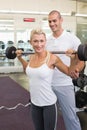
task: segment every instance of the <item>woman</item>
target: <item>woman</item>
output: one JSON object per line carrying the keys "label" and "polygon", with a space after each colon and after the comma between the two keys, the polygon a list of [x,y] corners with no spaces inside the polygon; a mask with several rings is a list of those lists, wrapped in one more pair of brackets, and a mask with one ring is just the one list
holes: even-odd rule
{"label": "woman", "polygon": [[32,118],[34,123],[35,129],[36,130],[55,130],[56,126],[57,113],[56,104],[57,98],[53,91],[52,90],[51,86],[52,78],[54,70],[55,66],[56,67],[61,71],[66,74],[69,75],[69,67],[68,67],[62,63],[62,61],[56,55],[52,54],[46,50],[45,49],[46,41],[46,37],[45,33],[41,30],[39,29],[35,29],[37,30],[32,30],[31,33],[30,38],[30,42],[32,46],[35,51],[35,53],[30,56],[30,58],[29,63],[25,61],[22,57],[22,52],[23,51],[19,50],[16,51],[17,57],[22,64],[24,69],[26,73],[29,78],[30,93],[31,99],[31,104]]}

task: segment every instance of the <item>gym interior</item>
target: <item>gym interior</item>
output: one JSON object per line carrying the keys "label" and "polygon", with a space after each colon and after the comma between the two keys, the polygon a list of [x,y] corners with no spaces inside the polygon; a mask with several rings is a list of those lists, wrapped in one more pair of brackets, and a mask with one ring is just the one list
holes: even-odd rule
{"label": "gym interior", "polygon": [[[31,0],[33,1],[27,0],[21,0],[23,1],[17,0],[0,0],[0,77],[4,76],[8,76],[10,77],[28,91],[29,91],[29,87],[27,79],[27,77],[24,72],[21,63],[16,59],[18,58],[13,59],[9,59],[5,56],[6,50],[9,47],[15,46],[17,48],[21,48],[26,52],[32,51],[33,49],[29,42],[30,41],[29,37],[30,35],[30,31],[34,28],[41,27],[44,31],[46,33],[47,37],[51,34],[51,31],[48,25],[47,17],[49,12],[52,10],[59,10],[64,19],[63,24],[63,28],[67,30],[69,32],[74,34],[78,36],[82,43],[83,44],[87,43],[87,0],[55,0],[43,0],[45,1],[37,0]],[[82,130],[87,130],[87,110],[82,108],[78,108],[78,112],[77,113],[81,122]],[[85,86],[83,82],[83,90],[86,94],[86,98],[87,96],[87,77],[86,77],[87,73],[87,64],[84,71],[84,73],[86,78],[85,80]],[[29,60],[26,54],[22,56],[27,60]],[[86,103],[84,107],[85,108],[87,108],[87,97],[86,99]],[[80,88],[76,87],[76,91],[77,90]],[[34,3],[35,1],[35,5]]]}

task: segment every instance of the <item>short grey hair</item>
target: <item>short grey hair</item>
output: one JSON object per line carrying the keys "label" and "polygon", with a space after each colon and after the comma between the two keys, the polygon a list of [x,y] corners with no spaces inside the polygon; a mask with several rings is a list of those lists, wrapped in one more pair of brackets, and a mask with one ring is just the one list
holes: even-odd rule
{"label": "short grey hair", "polygon": [[56,13],[57,15],[58,13],[58,17],[61,18],[61,16],[60,12],[56,10],[52,10],[48,15],[49,16]]}

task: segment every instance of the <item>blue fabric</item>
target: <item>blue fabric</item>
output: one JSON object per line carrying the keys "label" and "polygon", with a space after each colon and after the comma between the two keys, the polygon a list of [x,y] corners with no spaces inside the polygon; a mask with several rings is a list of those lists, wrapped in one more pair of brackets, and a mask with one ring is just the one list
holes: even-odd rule
{"label": "blue fabric", "polygon": [[75,99],[74,86],[70,85],[72,86],[62,86],[58,87],[60,86],[56,87],[57,88],[53,91],[56,93],[58,99],[59,105],[60,105],[63,116],[63,117],[65,124],[66,130],[81,130],[81,128],[78,116],[76,114]]}

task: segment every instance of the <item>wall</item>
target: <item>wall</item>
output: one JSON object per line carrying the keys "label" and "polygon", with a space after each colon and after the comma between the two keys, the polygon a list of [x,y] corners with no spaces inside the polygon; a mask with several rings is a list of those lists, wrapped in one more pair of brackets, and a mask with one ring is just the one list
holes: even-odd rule
{"label": "wall", "polygon": [[[0,10],[8,10],[8,12],[8,13],[4,13],[0,13],[0,18],[4,18],[6,19],[11,18],[9,19],[14,19],[15,21],[14,25],[16,29],[36,27],[37,25],[40,26],[41,24],[42,19],[46,18],[47,17],[47,13],[46,15],[39,15],[39,14],[37,15],[33,14],[35,15],[27,14],[29,15],[25,14],[13,14],[9,13],[10,12],[14,10],[15,11],[31,11],[35,12],[36,11],[42,13],[40,12],[44,12],[49,13],[51,10],[56,9],[60,11],[62,13],[70,13],[74,11],[76,12],[76,3],[75,1],[65,0],[55,0],[57,1],[53,0],[31,0],[33,1],[29,0],[21,0],[23,1],[19,0],[0,0]],[[75,32],[76,26],[75,28],[76,22],[75,18],[72,18],[72,20],[70,17],[66,18],[65,17],[65,22],[64,26],[66,28],[68,27],[66,26],[65,25],[68,25],[69,22],[73,20],[72,28],[70,25],[69,28],[73,29],[73,32]],[[37,22],[30,24],[32,23],[24,23],[23,20],[24,17],[35,17],[36,21]],[[66,24],[67,20],[68,22],[68,23]]]}
{"label": "wall", "polygon": [[[19,0],[0,0],[0,10],[6,10],[9,12],[5,13],[0,13],[0,19],[13,19],[15,20],[14,25],[16,29],[20,29],[23,28],[25,29],[33,27],[40,26],[42,21],[42,19],[47,18],[47,15],[51,10],[56,9],[60,11],[62,13],[71,13],[72,17],[67,16],[65,17],[64,15],[64,28],[68,29],[68,25],[69,25],[69,29],[75,33],[76,31],[76,18],[73,14],[77,12],[80,13],[85,13],[86,15],[87,9],[87,3],[82,2],[78,2],[71,0],[43,0],[45,1],[41,0],[21,0],[23,1]],[[36,22],[32,23],[24,23],[23,18],[27,17],[25,18],[30,17],[34,17],[36,20]],[[28,11],[32,12],[31,11],[35,14],[30,14],[30,13],[26,14],[22,14],[18,13],[20,14],[12,13],[14,14],[10,13],[13,11]],[[44,14],[42,15],[38,14],[41,13],[42,12],[43,13],[44,11]],[[38,12],[40,12],[36,14],[34,13],[36,12],[34,11]],[[72,25],[71,23],[72,21]]]}
{"label": "wall", "polygon": [[[52,10],[55,9],[59,10],[62,14],[64,21],[63,23],[63,27],[67,30],[72,32],[72,33],[76,34],[77,28],[77,24],[79,24],[83,25],[85,23],[86,26],[87,24],[87,17],[76,17],[75,15],[76,13],[83,14],[87,14],[87,3],[81,2],[76,1],[78,0],[31,0],[0,0],[0,19],[13,19],[14,21],[13,26],[14,24],[14,42],[16,45],[17,41],[17,37],[16,33],[18,30],[22,30],[26,31],[28,28],[28,30],[34,28],[38,26],[41,27],[43,26],[43,19],[45,19],[46,21],[48,13]],[[30,23],[26,22],[23,21],[24,18],[31,18],[31,17],[35,18],[35,22]],[[15,13],[17,12],[12,13],[12,11],[28,11],[28,13],[27,12],[21,13]],[[68,16],[63,14],[64,13],[69,13],[72,15]],[[46,27],[48,26],[46,22]],[[2,14],[1,11],[1,10],[3,10]],[[31,12],[33,13],[29,13],[29,12],[33,11]],[[6,11],[8,12],[3,12]],[[0,31],[2,31],[1,29]],[[46,31],[48,31],[47,29]]]}

